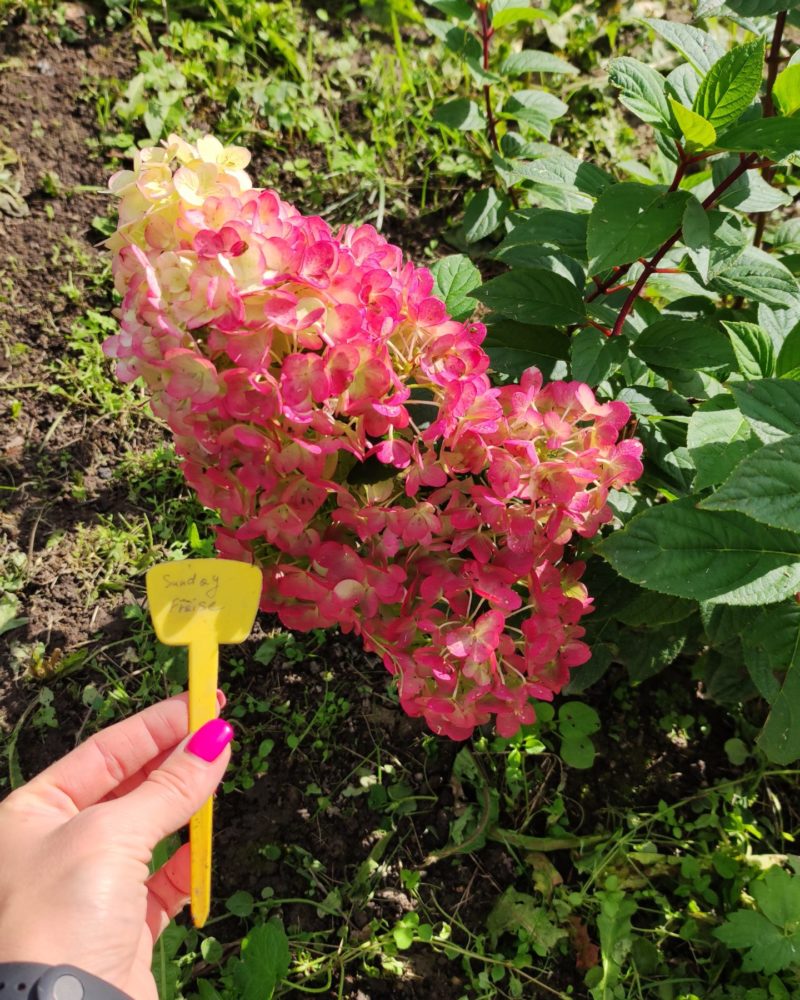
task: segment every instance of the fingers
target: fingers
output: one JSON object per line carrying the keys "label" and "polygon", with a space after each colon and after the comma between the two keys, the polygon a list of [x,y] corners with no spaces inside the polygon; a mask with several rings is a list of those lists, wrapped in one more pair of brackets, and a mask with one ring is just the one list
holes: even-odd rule
{"label": "fingers", "polygon": [[[188,733],[188,695],[184,693],[154,705],[98,733],[41,773],[19,791],[22,795],[35,797],[69,816],[110,796],[121,788],[134,789],[146,779],[153,761],[176,746]],[[224,696],[218,691],[218,703]]]}
{"label": "fingers", "polygon": [[104,806],[111,814],[113,824],[122,829],[135,830],[145,848],[151,851],[161,839],[180,829],[213,793],[222,777],[230,757],[229,745],[233,737],[233,731],[229,724],[220,719],[214,719],[207,723],[174,751],[130,793]]}
{"label": "fingers", "polygon": [[190,864],[190,849],[188,844],[184,844],[165,864],[148,879],[146,886],[148,892],[146,921],[154,943],[169,923],[184,907],[189,902],[191,881]]}

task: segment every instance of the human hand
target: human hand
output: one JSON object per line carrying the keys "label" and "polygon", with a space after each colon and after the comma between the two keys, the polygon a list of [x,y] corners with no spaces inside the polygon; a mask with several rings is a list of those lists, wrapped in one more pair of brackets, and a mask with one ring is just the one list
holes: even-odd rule
{"label": "human hand", "polygon": [[137,1000],[157,1000],[157,989],[150,970],[154,942],[188,900],[190,885],[189,846],[184,844],[162,868],[150,876],[148,867],[155,844],[184,825],[216,788],[230,758],[231,727],[217,718],[188,739],[187,695],[181,695],[151,707],[98,733],[0,802],[0,962],[37,962],[49,965],[70,964],[98,976]]}

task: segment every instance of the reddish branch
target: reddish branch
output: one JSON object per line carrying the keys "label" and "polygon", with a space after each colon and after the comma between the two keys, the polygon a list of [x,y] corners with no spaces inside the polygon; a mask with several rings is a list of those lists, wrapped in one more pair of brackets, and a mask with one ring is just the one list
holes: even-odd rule
{"label": "reddish branch", "polygon": [[[644,266],[642,273],[634,284],[620,311],[613,328],[612,335],[620,335],[622,331],[626,320],[646,283],[654,273],[659,273],[658,264],[680,238],[682,229],[679,227]],[[738,165],[711,193],[702,203],[704,209],[710,208],[738,178],[758,164],[758,154],[754,153],[747,156],[741,157]],[[660,269],[664,271],[671,271],[675,269]],[[676,170],[681,169],[679,164]]]}
{"label": "reddish branch", "polygon": [[[482,47],[482,64],[484,72],[488,73],[490,62],[490,42],[494,32],[489,20],[488,3],[483,0],[478,0],[476,5],[479,21],[479,36]],[[485,82],[483,89],[488,132],[491,143],[496,152],[500,152],[491,98],[491,86]]]}
{"label": "reddish branch", "polygon": [[[781,11],[777,16],[769,52],[766,58],[767,68],[767,77],[765,93],[762,101],[763,117],[769,117],[774,116],[775,110],[773,99],[773,88],[781,61],[780,51],[786,18],[786,11]],[[766,211],[756,214],[756,229],[753,242],[756,247],[760,246],[763,238],[767,215]],[[771,183],[774,173],[774,165],[770,164],[764,167],[762,175],[767,183]]]}

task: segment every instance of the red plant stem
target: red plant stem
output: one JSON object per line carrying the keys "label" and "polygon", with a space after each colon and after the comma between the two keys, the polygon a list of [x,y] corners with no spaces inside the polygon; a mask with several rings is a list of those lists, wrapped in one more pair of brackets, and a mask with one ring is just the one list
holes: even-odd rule
{"label": "red plant stem", "polygon": [[[651,276],[657,272],[659,263],[680,238],[682,230],[680,226],[659,249],[645,265],[641,274],[633,286],[621,309],[613,327],[612,335],[617,336],[621,334],[626,320],[645,285]],[[704,210],[708,208],[745,172],[755,166],[758,160],[758,154],[754,153],[740,159],[738,166],[720,183],[702,203]]]}
{"label": "red plant stem", "polygon": [[[483,69],[488,73],[490,60],[490,42],[493,34],[493,30],[489,21],[488,4],[483,0],[478,0],[476,6],[479,19],[479,29],[483,55],[482,60]],[[496,152],[500,151],[491,99],[491,88],[489,84],[484,84],[483,89],[488,131],[491,144]]]}
{"label": "red plant stem", "polygon": [[[766,90],[762,101],[763,117],[769,117],[774,116],[775,110],[773,99],[773,88],[781,61],[780,51],[786,18],[786,11],[781,11],[777,16],[769,52],[766,59],[767,67],[767,75]],[[753,243],[754,247],[759,247],[762,243],[768,213],[761,212],[756,214],[756,226]],[[774,173],[774,165],[770,164],[763,169],[762,175],[767,184],[771,183]]]}

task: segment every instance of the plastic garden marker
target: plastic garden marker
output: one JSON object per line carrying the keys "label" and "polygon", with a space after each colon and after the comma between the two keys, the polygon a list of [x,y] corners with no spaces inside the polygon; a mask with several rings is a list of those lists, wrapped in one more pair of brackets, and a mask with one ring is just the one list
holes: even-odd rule
{"label": "plastic garden marker", "polygon": [[[168,645],[188,646],[189,678],[189,729],[194,732],[216,715],[216,694],[218,678],[218,645],[244,642],[252,627],[261,594],[262,572],[253,565],[231,560],[201,559],[159,564],[148,571],[146,581],[150,613],[158,640]],[[190,820],[191,861],[191,908],[194,925],[199,928],[204,925],[210,909],[212,820],[213,798],[209,799]]]}

